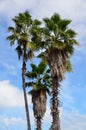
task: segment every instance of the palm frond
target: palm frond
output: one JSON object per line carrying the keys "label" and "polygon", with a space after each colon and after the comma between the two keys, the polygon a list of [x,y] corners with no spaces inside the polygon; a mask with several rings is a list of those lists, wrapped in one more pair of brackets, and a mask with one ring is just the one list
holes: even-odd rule
{"label": "palm frond", "polygon": [[66,54],[67,52],[69,55],[73,55],[74,51],[74,47],[70,44],[67,44],[67,45],[64,50]]}
{"label": "palm frond", "polygon": [[31,64],[32,72],[37,72],[37,66],[35,64]]}
{"label": "palm frond", "polygon": [[[45,23],[46,27],[45,31],[49,32],[49,31],[55,30],[56,27],[54,23],[53,20],[50,20],[48,18],[45,18],[43,19]],[[49,30],[49,31],[46,31]],[[47,30],[46,29],[47,29]]]}
{"label": "palm frond", "polygon": [[74,38],[77,34],[74,30],[70,29],[68,29],[65,34],[66,34],[68,38]]}
{"label": "palm frond", "polygon": [[32,50],[30,49],[27,54],[27,58],[31,60],[32,60],[32,59],[34,56],[34,54]]}
{"label": "palm frond", "polygon": [[71,20],[62,19],[64,20],[60,20],[60,22],[58,24],[59,28],[64,31],[66,30],[68,26],[71,22]]}
{"label": "palm frond", "polygon": [[41,21],[40,21],[36,19],[33,21],[33,26],[37,27],[37,26],[41,25]]}
{"label": "palm frond", "polygon": [[72,39],[74,38],[70,39],[69,38],[69,42],[72,46],[75,45],[79,45],[79,44],[76,39]]}
{"label": "palm frond", "polygon": [[38,66],[38,72],[39,74],[43,74],[46,68],[46,65],[42,60]]}
{"label": "palm frond", "polygon": [[72,66],[70,62],[70,60],[66,60],[66,69],[68,72],[72,72]]}
{"label": "palm frond", "polygon": [[22,57],[23,52],[21,46],[17,46],[15,50],[17,51],[18,56],[19,60],[21,56]]}
{"label": "palm frond", "polygon": [[36,83],[32,82],[26,82],[25,85],[27,87],[31,87]]}
{"label": "palm frond", "polygon": [[36,72],[32,72],[28,71],[26,74],[26,77],[30,78],[28,79],[33,79],[37,77],[37,76]]}
{"label": "palm frond", "polygon": [[11,40],[15,39],[15,35],[14,34],[9,36],[8,35],[7,40]]}
{"label": "palm frond", "polygon": [[27,42],[27,48],[33,50],[37,50],[37,47],[36,49],[37,45],[33,42]]}
{"label": "palm frond", "polygon": [[57,13],[55,13],[51,18],[51,19],[55,24],[59,24],[58,23],[61,19],[59,14]]}
{"label": "palm frond", "polygon": [[12,32],[13,33],[15,29],[13,28],[15,27],[10,27],[12,26],[8,27],[8,32]]}
{"label": "palm frond", "polygon": [[52,46],[61,50],[65,48],[65,43],[60,40],[59,40],[55,42],[52,42]]}

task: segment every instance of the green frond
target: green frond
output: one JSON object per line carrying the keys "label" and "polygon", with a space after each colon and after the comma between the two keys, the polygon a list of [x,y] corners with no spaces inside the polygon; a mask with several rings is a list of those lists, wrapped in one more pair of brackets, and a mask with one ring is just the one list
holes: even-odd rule
{"label": "green frond", "polygon": [[50,73],[50,69],[46,69],[48,70],[45,72],[49,74]]}
{"label": "green frond", "polygon": [[19,13],[17,17],[16,15],[12,20],[14,21],[16,27],[20,29],[20,30],[24,29],[23,30],[28,28],[32,23],[32,20],[30,15],[28,11],[23,12],[25,13]]}
{"label": "green frond", "polygon": [[11,46],[15,44],[14,43],[16,39],[15,35],[11,35],[6,38],[6,39],[10,41],[10,44]]}
{"label": "green frond", "polygon": [[42,52],[36,56],[38,57],[36,58],[44,58],[45,56],[44,57],[44,52]]}
{"label": "green frond", "polygon": [[49,85],[50,87],[51,80],[51,76],[50,75],[46,73],[45,75],[44,73],[43,81],[46,85],[47,87]]}
{"label": "green frond", "polygon": [[45,86],[45,85],[40,84],[36,84],[32,86],[32,90],[29,91],[29,94],[33,95],[35,93],[39,91],[44,91],[50,95],[51,94],[50,89]]}
{"label": "green frond", "polygon": [[29,38],[27,34],[26,33],[22,33],[20,36],[22,41],[27,43]]}
{"label": "green frond", "polygon": [[53,20],[55,24],[59,24],[58,23],[61,19],[59,14],[57,13],[55,13],[51,18],[52,22]]}
{"label": "green frond", "polygon": [[25,18],[25,20],[28,27],[32,24],[33,21],[32,20],[30,13],[27,11],[24,12]]}
{"label": "green frond", "polygon": [[43,61],[39,63],[38,68],[38,72],[39,74],[43,74],[46,68],[46,65]]}
{"label": "green frond", "polygon": [[24,19],[25,21],[25,13],[19,13],[18,18],[20,21],[21,19],[21,23]]}
{"label": "green frond", "polygon": [[27,48],[32,50],[36,50],[37,48],[36,49],[36,44],[33,42],[27,42]]}
{"label": "green frond", "polygon": [[33,79],[37,77],[37,76],[36,72],[31,72],[29,70],[26,74],[26,77],[30,79]]}
{"label": "green frond", "polygon": [[30,49],[27,54],[27,58],[31,60],[33,58],[34,54],[32,50]]}
{"label": "green frond", "polygon": [[13,46],[15,41],[16,40],[11,40],[10,42],[10,46]]}
{"label": "green frond", "polygon": [[64,20],[60,20],[58,24],[59,28],[64,31],[66,30],[68,26],[71,22],[71,20],[70,20],[62,19]]}
{"label": "green frond", "polygon": [[12,19],[15,24],[15,25],[19,24],[19,21],[18,16],[16,16]]}
{"label": "green frond", "polygon": [[37,55],[37,58],[43,59],[42,60],[47,66],[47,60],[45,56],[45,52],[41,52],[41,53]]}
{"label": "green frond", "polygon": [[49,29],[45,28],[43,28],[42,31],[44,34],[49,36],[50,34],[50,33]]}
{"label": "green frond", "polygon": [[19,60],[22,55],[23,53],[21,46],[17,46],[15,50],[17,51],[18,56]]}
{"label": "green frond", "polygon": [[52,42],[51,46],[52,44],[52,46],[61,50],[65,48],[65,43],[59,40],[56,42]]}
{"label": "green frond", "polygon": [[68,72],[72,72],[72,66],[69,59],[68,61],[67,59],[66,64],[66,69]]}
{"label": "green frond", "polygon": [[26,10],[24,13],[24,14],[27,18],[31,18],[31,17],[30,13]]}
{"label": "green frond", "polygon": [[68,38],[74,38],[77,34],[74,30],[70,29],[68,29],[65,34],[66,34]]}
{"label": "green frond", "polygon": [[11,40],[15,39],[15,35],[11,35],[7,37],[7,40]]}
{"label": "green frond", "polygon": [[52,31],[53,29],[54,31],[56,27],[53,21],[54,20],[48,20],[50,19],[47,18],[43,19],[47,28],[47,30]]}
{"label": "green frond", "polygon": [[48,18],[43,18],[43,20],[46,24],[47,26],[50,21],[50,19]]}
{"label": "green frond", "polygon": [[79,45],[79,44],[76,39],[72,39],[74,38],[70,39],[69,40],[69,44],[73,45],[71,46],[75,45]]}
{"label": "green frond", "polygon": [[32,82],[26,82],[25,85],[27,87],[31,87],[36,83]]}
{"label": "green frond", "polygon": [[40,21],[36,19],[33,21],[33,26],[37,26],[36,27],[40,25],[41,25],[41,21]]}
{"label": "green frond", "polygon": [[65,52],[66,53],[70,55],[73,55],[74,51],[74,49],[73,45],[69,44],[68,43],[64,50]]}
{"label": "green frond", "polygon": [[15,27],[8,27],[8,32],[12,32],[13,33],[15,29],[13,28]]}
{"label": "green frond", "polygon": [[35,64],[31,64],[32,72],[35,72],[36,74],[37,70],[37,66]]}

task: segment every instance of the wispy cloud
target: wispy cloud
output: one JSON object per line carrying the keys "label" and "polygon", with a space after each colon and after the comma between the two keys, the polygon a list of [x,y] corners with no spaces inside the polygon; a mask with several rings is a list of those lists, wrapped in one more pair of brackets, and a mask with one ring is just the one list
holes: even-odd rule
{"label": "wispy cloud", "polygon": [[[53,14],[52,13],[56,12],[60,13],[65,16],[76,20],[79,21],[77,20],[82,20],[83,17],[85,17],[86,7],[86,1],[84,0],[75,0],[77,1],[73,0],[71,1],[67,0],[63,1],[63,0],[58,1],[60,0],[52,0],[54,1],[46,0],[48,1],[44,0],[39,1],[41,0],[11,0],[13,1],[9,0],[2,0],[4,1],[0,1],[1,8],[0,9],[0,14],[4,14],[11,17],[16,14],[16,13],[21,12],[27,9],[31,10],[36,17],[37,17],[37,16],[41,18],[42,17],[48,16]],[[39,3],[39,7],[38,5]]]}
{"label": "wispy cloud", "polygon": [[[5,81],[0,81],[0,108],[4,108],[17,107],[23,107],[24,106],[24,102],[23,95],[22,91],[21,91],[16,87],[10,84],[10,82],[6,80],[7,81],[3,80]],[[31,103],[30,97],[29,95],[28,102]]]}
{"label": "wispy cloud", "polygon": [[11,118],[3,118],[1,119],[0,117],[0,129],[4,130],[5,129],[9,129],[10,130],[12,126],[14,129],[15,130],[21,129],[21,130],[25,129],[25,120],[21,118],[17,118],[13,117]]}
{"label": "wispy cloud", "polygon": [[82,130],[80,129],[85,130],[86,128],[86,115],[84,115],[80,113],[76,110],[70,112],[64,111],[63,112],[63,113],[61,117],[61,124],[62,130]]}
{"label": "wispy cloud", "polygon": [[24,123],[24,120],[20,118],[17,118],[14,117],[10,118],[4,118],[3,121],[1,119],[0,122],[2,122],[7,125],[13,124],[14,125],[18,123]]}

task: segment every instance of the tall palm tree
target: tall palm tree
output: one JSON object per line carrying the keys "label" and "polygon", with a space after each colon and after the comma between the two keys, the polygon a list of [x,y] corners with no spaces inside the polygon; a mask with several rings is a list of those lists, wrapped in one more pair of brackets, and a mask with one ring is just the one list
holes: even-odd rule
{"label": "tall palm tree", "polygon": [[45,63],[42,62],[41,61],[37,67],[35,64],[31,64],[32,71],[28,71],[26,75],[29,79],[29,82],[26,83],[26,86],[31,87],[32,87],[32,88],[29,93],[32,95],[33,110],[36,123],[36,130],[42,130],[41,124],[42,126],[42,120],[44,115],[46,111],[46,103],[47,97],[46,93],[50,94],[50,89],[52,85],[51,82],[51,78],[49,72],[49,70],[46,70],[46,66]]}
{"label": "tall palm tree", "polygon": [[[14,27],[10,26],[12,27],[8,27],[8,31],[11,33],[10,36],[7,37],[7,38],[10,42],[10,44],[11,46],[15,44],[16,44],[16,50],[18,54],[19,59],[22,58],[22,86],[24,95],[25,107],[26,112],[27,124],[27,130],[31,130],[30,121],[28,106],[27,97],[25,87],[25,81],[26,69],[26,65],[27,59],[32,57],[32,52],[31,48],[32,46],[30,36],[30,30],[32,25],[32,21],[31,16],[28,11],[23,12],[25,13],[19,13],[19,15],[14,17],[13,19],[12,19],[15,25]],[[28,45],[28,49],[27,47]]]}
{"label": "tall palm tree", "polygon": [[41,33],[42,40],[40,44],[41,47],[44,48],[44,52],[41,53],[41,56],[44,56],[45,58],[46,59],[51,71],[52,83],[52,97],[51,99],[52,103],[51,107],[52,119],[52,130],[60,130],[60,126],[59,111],[59,91],[60,83],[64,78],[64,76],[65,72],[69,71],[69,73],[72,69],[70,60],[70,56],[73,54],[74,50],[74,46],[77,45],[78,45],[78,43],[75,38],[76,34],[76,32],[69,28],[68,30],[68,26],[71,22],[71,20],[63,19],[61,19],[60,15],[56,13],[50,18],[44,18],[43,21],[44,21],[43,26],[44,24],[42,35]]}

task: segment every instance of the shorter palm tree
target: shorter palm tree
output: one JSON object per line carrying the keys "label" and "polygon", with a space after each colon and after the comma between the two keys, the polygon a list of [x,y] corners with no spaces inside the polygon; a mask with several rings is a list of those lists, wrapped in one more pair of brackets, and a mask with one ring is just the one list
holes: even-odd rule
{"label": "shorter palm tree", "polygon": [[32,88],[29,93],[32,95],[33,110],[35,119],[36,121],[36,128],[37,126],[36,130],[42,130],[41,126],[42,124],[42,119],[46,111],[46,103],[47,97],[46,93],[50,94],[50,87],[52,86],[51,82],[51,78],[49,72],[49,70],[46,70],[46,66],[45,63],[42,62],[41,61],[37,67],[35,64],[31,64],[32,71],[30,72],[29,70],[26,75],[29,79],[30,80],[27,84],[26,82],[26,86],[31,87],[32,87]]}

